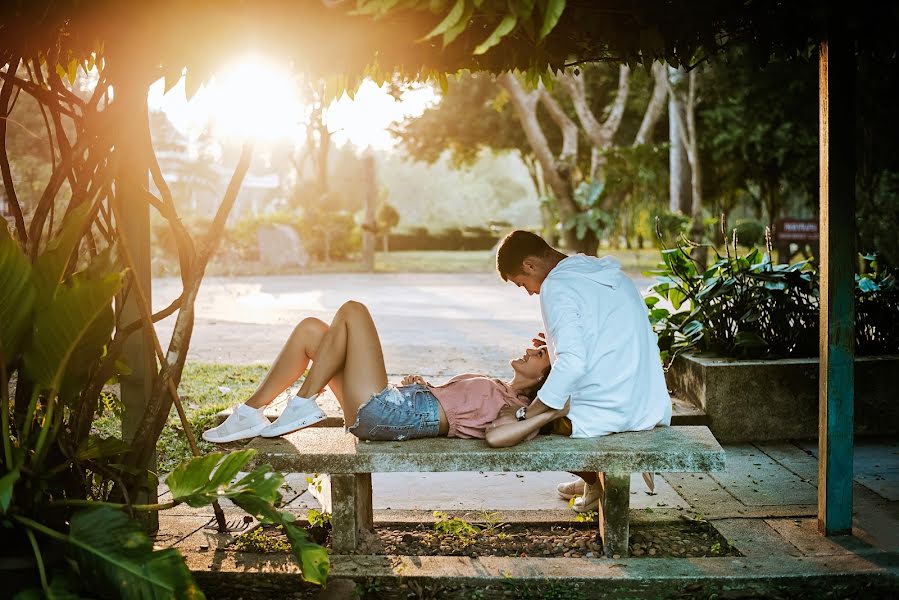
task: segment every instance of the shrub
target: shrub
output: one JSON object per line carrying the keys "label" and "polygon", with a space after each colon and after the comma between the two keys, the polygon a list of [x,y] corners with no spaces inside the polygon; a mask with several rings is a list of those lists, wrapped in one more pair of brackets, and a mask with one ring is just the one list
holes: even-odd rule
{"label": "shrub", "polygon": [[735,229],[738,244],[748,248],[757,247],[764,247],[765,241],[766,225],[758,221],[752,220],[742,220],[737,222]]}
{"label": "shrub", "polygon": [[[652,274],[660,278],[645,301],[650,310],[650,320],[658,336],[662,360],[668,362],[678,354],[688,350],[713,353],[729,357],[810,357],[818,354],[819,308],[819,276],[814,264],[806,260],[792,265],[771,263],[770,255],[755,249],[742,256],[736,252],[722,256],[716,252],[716,262],[702,272],[683,246],[662,250],[662,264]],[[893,308],[899,300],[899,287],[895,274],[879,266],[874,255],[863,256],[861,273],[856,276],[856,350],[861,355],[899,353],[899,325],[893,314]],[[660,306],[665,300],[671,307]]]}
{"label": "shrub", "polygon": [[663,247],[667,243],[675,244],[680,237],[688,232],[690,221],[690,217],[678,212],[663,211],[656,215],[656,233],[657,243]]}

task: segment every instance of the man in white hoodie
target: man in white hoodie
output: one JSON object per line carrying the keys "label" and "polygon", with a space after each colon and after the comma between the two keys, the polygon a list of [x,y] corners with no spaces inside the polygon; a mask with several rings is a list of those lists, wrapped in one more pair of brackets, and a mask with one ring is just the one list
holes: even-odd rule
{"label": "man in white hoodie", "polygon": [[[611,257],[568,256],[551,247],[540,236],[519,229],[506,236],[497,251],[497,270],[502,278],[524,288],[530,295],[539,294],[547,347],[550,353],[552,369],[535,400],[518,418],[528,418],[550,409],[560,409],[570,402],[567,418],[570,422],[571,437],[593,437],[670,425],[671,403],[665,382],[655,334],[650,325],[645,304],[634,284],[621,270],[618,261]],[[584,512],[596,509],[601,492],[596,473],[578,473],[581,479],[560,485],[559,492],[564,499],[580,496],[574,503],[575,511]],[[542,344],[539,336],[534,343]]]}

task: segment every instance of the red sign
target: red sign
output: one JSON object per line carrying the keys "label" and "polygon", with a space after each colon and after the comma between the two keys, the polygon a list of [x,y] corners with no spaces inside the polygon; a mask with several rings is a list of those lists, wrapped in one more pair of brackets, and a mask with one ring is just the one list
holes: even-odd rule
{"label": "red sign", "polygon": [[775,240],[779,242],[783,241],[788,242],[815,242],[819,240],[819,221],[816,219],[780,219],[775,222]]}

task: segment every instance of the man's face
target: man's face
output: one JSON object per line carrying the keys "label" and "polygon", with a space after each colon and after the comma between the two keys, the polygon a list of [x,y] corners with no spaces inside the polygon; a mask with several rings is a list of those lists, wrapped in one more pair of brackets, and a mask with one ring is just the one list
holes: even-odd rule
{"label": "man's face", "polygon": [[534,257],[527,257],[522,264],[522,272],[508,279],[517,286],[526,290],[529,295],[539,294],[543,282],[548,274],[548,270],[544,268],[543,262],[539,259]]}

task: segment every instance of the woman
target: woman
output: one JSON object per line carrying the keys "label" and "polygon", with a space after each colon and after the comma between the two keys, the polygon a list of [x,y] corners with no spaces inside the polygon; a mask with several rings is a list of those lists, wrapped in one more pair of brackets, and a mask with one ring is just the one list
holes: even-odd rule
{"label": "woman", "polygon": [[[380,339],[367,308],[361,303],[349,301],[338,310],[330,326],[315,318],[304,319],[295,329],[257,390],[245,403],[238,405],[224,423],[202,434],[207,441],[222,443],[256,436],[275,437],[309,426],[326,417],[314,400],[327,384],[340,403],[349,432],[364,440],[400,440],[424,437],[486,438],[491,445],[508,446],[534,435],[540,428],[567,413],[567,409],[546,411],[539,415],[526,415],[520,409],[529,405],[550,369],[549,357],[545,347],[528,349],[523,356],[510,361],[514,375],[508,382],[473,374],[459,375],[441,386],[433,386],[417,375],[405,376],[400,387],[388,385]],[[270,424],[263,414],[264,408],[304,373],[311,360],[312,365],[297,395],[289,400],[280,417]]]}

